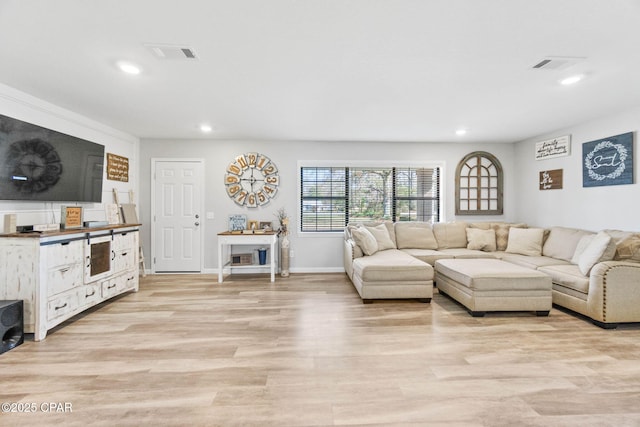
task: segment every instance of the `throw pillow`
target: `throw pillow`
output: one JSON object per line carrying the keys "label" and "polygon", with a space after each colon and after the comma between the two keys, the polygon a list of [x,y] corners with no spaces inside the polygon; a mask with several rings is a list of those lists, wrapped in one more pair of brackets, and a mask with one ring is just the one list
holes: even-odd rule
{"label": "throw pillow", "polygon": [[466,230],[468,243],[467,248],[469,249],[485,251],[490,252],[496,251],[496,235],[494,229],[487,229],[467,228]]}
{"label": "throw pillow", "polygon": [[428,223],[413,223],[409,222],[405,223],[398,222],[396,224],[395,231],[398,249],[438,249],[438,245],[430,224]]}
{"label": "throw pillow", "polygon": [[508,244],[506,252],[531,256],[540,256],[542,251],[542,245],[544,233],[544,229],[538,228],[517,228],[513,227],[509,229]]}
{"label": "throw pillow", "polygon": [[385,224],[381,224],[375,227],[365,226],[365,227],[373,236],[377,243],[377,251],[396,248],[395,243],[391,239],[389,232]]}
{"label": "throw pillow", "polygon": [[365,227],[360,227],[352,231],[352,235],[356,243],[362,250],[365,255],[372,255],[378,251],[378,245],[376,240],[372,233]]}
{"label": "throw pillow", "polygon": [[491,226],[495,231],[496,237],[496,251],[505,251],[508,245],[508,240],[509,232],[510,228],[527,228],[527,224],[520,223],[516,224],[502,223],[492,223]]}
{"label": "throw pillow", "polygon": [[581,238],[576,247],[576,249],[571,261],[572,264],[578,265],[580,257],[589,245],[596,235],[592,234],[590,235],[586,235]]}
{"label": "throw pillow", "polygon": [[588,276],[592,267],[597,263],[600,262],[603,256],[612,260],[615,252],[606,254],[607,250],[611,242],[611,236],[602,231],[595,235],[591,241],[579,257],[578,267],[583,275]]}
{"label": "throw pillow", "polygon": [[612,236],[612,240],[617,244],[616,253],[614,259],[617,260],[625,260],[640,261],[640,233],[628,232],[616,230],[605,230],[608,234]]}

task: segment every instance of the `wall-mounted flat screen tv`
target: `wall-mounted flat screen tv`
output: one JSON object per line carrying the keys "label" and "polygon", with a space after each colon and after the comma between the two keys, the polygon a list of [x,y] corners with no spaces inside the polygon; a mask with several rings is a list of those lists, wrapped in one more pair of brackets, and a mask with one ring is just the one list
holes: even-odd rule
{"label": "wall-mounted flat screen tv", "polygon": [[45,128],[0,114],[0,200],[62,201],[67,202],[101,202],[102,194],[104,156],[104,146],[99,144]]}

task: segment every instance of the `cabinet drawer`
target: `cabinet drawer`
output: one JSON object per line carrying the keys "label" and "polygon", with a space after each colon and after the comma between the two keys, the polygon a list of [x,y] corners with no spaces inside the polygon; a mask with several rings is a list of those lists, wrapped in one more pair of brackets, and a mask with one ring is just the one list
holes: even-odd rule
{"label": "cabinet drawer", "polygon": [[56,267],[75,263],[82,262],[84,250],[83,240],[75,240],[73,241],[69,241],[46,245],[41,247],[41,251],[46,260],[47,269],[51,269]]}
{"label": "cabinet drawer", "polygon": [[81,286],[83,284],[84,270],[82,263],[77,263],[60,267],[48,271],[48,296],[51,297],[62,292],[64,292],[77,286]]}
{"label": "cabinet drawer", "polygon": [[97,304],[102,301],[101,285],[98,283],[91,283],[83,286],[77,289],[78,302],[80,307],[89,307]]}
{"label": "cabinet drawer", "polygon": [[49,299],[48,304],[47,317],[49,321],[51,321],[66,315],[72,312],[78,308],[78,299],[76,290],[71,290]]}
{"label": "cabinet drawer", "polygon": [[113,297],[119,293],[117,281],[117,278],[113,279],[107,280],[101,282],[101,295],[103,299],[107,299]]}

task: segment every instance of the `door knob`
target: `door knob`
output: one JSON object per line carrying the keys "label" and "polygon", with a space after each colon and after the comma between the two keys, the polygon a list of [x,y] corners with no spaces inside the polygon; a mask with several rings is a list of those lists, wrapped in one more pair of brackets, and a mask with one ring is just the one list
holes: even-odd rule
{"label": "door knob", "polygon": [[198,219],[199,217],[198,213],[197,215],[196,213],[195,218]]}
{"label": "door knob", "polygon": [[200,225],[199,222],[195,222],[195,226],[199,226]]}

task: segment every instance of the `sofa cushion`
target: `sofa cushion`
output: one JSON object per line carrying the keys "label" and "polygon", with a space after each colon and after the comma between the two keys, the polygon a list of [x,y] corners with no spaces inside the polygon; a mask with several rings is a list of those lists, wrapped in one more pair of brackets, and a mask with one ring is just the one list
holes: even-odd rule
{"label": "sofa cushion", "polygon": [[459,259],[473,259],[477,258],[490,259],[494,259],[495,257],[493,252],[487,252],[478,250],[474,250],[465,248],[451,248],[449,249],[440,249],[439,252],[452,258]]}
{"label": "sofa cushion", "polygon": [[589,287],[589,278],[582,274],[578,266],[573,264],[565,264],[563,265],[557,265],[541,267],[538,270],[548,275],[551,277],[554,284],[558,284],[583,294],[587,294]]}
{"label": "sofa cushion", "polygon": [[507,247],[506,252],[532,256],[539,256],[541,255],[544,230],[540,228],[529,228],[523,229],[512,227],[509,232],[508,246]]}
{"label": "sofa cushion", "polygon": [[358,275],[365,282],[377,282],[394,281],[399,283],[405,281],[424,281],[433,279],[433,268],[427,263],[420,261],[405,253],[399,250],[393,249],[390,250],[380,251],[371,256],[359,258],[355,259],[353,263],[354,274]]}
{"label": "sofa cushion", "polygon": [[374,254],[378,251],[378,244],[373,234],[367,228],[363,226],[364,227],[359,227],[352,230],[351,233],[355,242],[362,250],[364,254],[370,256]]}
{"label": "sofa cushion", "polygon": [[588,244],[579,255],[578,264],[581,273],[588,276],[592,267],[599,262],[612,260],[615,254],[616,246],[612,241],[611,236],[602,231],[595,235],[590,239]]}
{"label": "sofa cushion", "polygon": [[427,249],[412,249],[408,248],[406,249],[402,249],[402,251],[421,261],[425,262],[434,267],[436,261],[440,259],[451,259],[455,257],[453,255],[444,253],[444,251],[435,250]]}
{"label": "sofa cushion", "polygon": [[466,232],[467,224],[464,222],[441,222],[433,224],[433,231],[438,244],[438,249],[457,248],[466,248],[467,244],[467,239]]}
{"label": "sofa cushion", "polygon": [[612,238],[612,239],[616,244],[616,253],[614,257],[615,260],[623,260],[640,261],[640,233],[629,232],[617,230],[605,230]]}
{"label": "sofa cushion", "polygon": [[396,243],[398,249],[432,249],[434,250],[438,248],[438,243],[433,232],[431,224],[427,222],[399,222],[395,224]]}
{"label": "sofa cushion", "polygon": [[386,224],[381,224],[374,227],[370,226],[365,226],[366,229],[372,234],[376,241],[378,246],[378,251],[389,249],[395,249],[396,245],[394,241],[392,241]]}
{"label": "sofa cushion", "polygon": [[486,251],[492,252],[496,250],[496,239],[495,230],[491,229],[486,229],[468,228],[466,229],[468,245],[467,243],[467,249]]}
{"label": "sofa cushion", "polygon": [[537,269],[541,267],[555,265],[565,265],[570,263],[567,261],[561,260],[554,258],[543,256],[530,256],[517,254],[505,253],[496,253],[499,254],[504,254],[498,257],[505,261],[515,264],[533,269]]}
{"label": "sofa cushion", "polygon": [[571,261],[575,252],[577,246],[581,238],[586,235],[595,234],[589,231],[571,228],[561,227],[552,227],[542,250],[542,255],[564,260]]}

